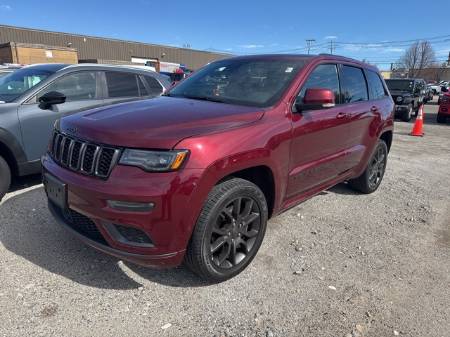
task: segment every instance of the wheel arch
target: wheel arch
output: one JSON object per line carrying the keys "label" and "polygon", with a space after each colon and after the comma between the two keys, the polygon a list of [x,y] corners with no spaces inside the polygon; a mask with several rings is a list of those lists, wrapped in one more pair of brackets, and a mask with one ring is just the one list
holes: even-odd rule
{"label": "wheel arch", "polygon": [[393,136],[393,131],[391,130],[387,130],[383,132],[382,132],[379,138],[385,142],[387,146],[389,153],[392,144]]}
{"label": "wheel arch", "polygon": [[239,178],[244,179],[253,183],[260,188],[264,195],[266,199],[269,213],[269,219],[273,214],[275,206],[275,180],[274,175],[272,170],[269,166],[265,165],[256,165],[258,166],[253,166],[227,173],[227,175],[221,178],[216,184],[218,184],[229,179],[235,178]]}

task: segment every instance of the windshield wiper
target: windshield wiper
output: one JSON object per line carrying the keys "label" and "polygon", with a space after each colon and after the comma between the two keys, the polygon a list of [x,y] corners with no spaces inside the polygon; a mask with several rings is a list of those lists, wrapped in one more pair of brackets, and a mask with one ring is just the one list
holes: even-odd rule
{"label": "windshield wiper", "polygon": [[187,95],[179,96],[179,97],[183,97],[189,99],[201,100],[215,102],[221,103],[225,103],[225,101],[224,101],[219,98],[214,97],[210,96],[205,96]]}

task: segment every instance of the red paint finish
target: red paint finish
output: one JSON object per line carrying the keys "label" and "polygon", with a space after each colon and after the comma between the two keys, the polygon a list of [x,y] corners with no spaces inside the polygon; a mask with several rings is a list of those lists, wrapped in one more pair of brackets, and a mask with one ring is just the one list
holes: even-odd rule
{"label": "red paint finish", "polygon": [[442,98],[440,105],[439,104],[439,109],[438,113],[441,115],[450,116],[450,95],[449,93],[445,93]]}
{"label": "red paint finish", "polygon": [[[143,265],[166,267],[175,266],[181,263],[194,226],[208,194],[217,182],[229,175],[248,168],[264,167],[270,170],[274,183],[274,215],[344,180],[361,175],[378,139],[385,132],[392,132],[394,104],[389,96],[379,100],[345,104],[319,110],[292,112],[295,98],[311,71],[318,65],[324,63],[348,64],[376,71],[373,67],[349,59],[333,56],[309,57],[309,62],[299,73],[277,103],[269,108],[258,108],[166,97],[145,101],[121,104],[112,107],[96,109],[63,118],[60,123],[60,129],[64,134],[76,128],[78,137],[98,143],[124,147],[148,149],[188,149],[190,153],[187,161],[179,171],[166,173],[149,173],[135,167],[116,165],[108,179],[102,180],[72,172],[59,166],[48,155],[42,159],[44,170],[67,184],[69,207],[93,220],[109,244],[104,246],[82,237],[85,242],[102,251]],[[151,248],[141,248],[117,242],[108,233],[102,223],[120,223],[147,232],[156,245]],[[147,213],[124,212],[110,209],[105,200],[117,200],[155,203],[155,208]],[[276,56],[251,56],[256,58]]]}

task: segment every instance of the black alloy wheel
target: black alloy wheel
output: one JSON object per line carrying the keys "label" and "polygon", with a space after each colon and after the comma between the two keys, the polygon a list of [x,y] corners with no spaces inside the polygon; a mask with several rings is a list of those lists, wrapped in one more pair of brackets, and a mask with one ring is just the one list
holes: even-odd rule
{"label": "black alloy wheel", "polygon": [[238,197],[233,200],[223,207],[213,224],[210,236],[210,257],[216,267],[224,269],[229,269],[237,266],[245,260],[252,251],[261,228],[261,215],[258,205],[252,197]]}
{"label": "black alloy wheel", "polygon": [[380,183],[382,179],[384,174],[387,161],[387,154],[383,146],[378,146],[370,161],[368,169],[369,171],[369,175],[368,180],[370,189],[376,189]]}
{"label": "black alloy wheel", "polygon": [[385,171],[387,163],[388,148],[385,142],[381,139],[379,139],[374,151],[368,162],[367,166],[363,173],[358,177],[349,181],[349,186],[358,191],[363,193],[368,194],[375,192],[378,188],[384,176]]}
{"label": "black alloy wheel", "polygon": [[186,251],[185,260],[188,267],[203,279],[209,282],[222,282],[242,272],[250,263],[256,255],[263,240],[265,233],[268,217],[268,208],[265,196],[259,187],[252,182],[239,178],[231,178],[215,185],[206,199],[200,215],[198,219]]}

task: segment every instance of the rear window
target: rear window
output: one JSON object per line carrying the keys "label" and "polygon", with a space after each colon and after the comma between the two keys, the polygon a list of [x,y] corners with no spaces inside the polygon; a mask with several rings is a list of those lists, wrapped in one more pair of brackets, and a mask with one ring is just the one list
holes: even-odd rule
{"label": "rear window", "polygon": [[363,74],[362,69],[355,67],[343,65],[341,75],[341,90],[343,98],[343,103],[351,103],[363,101],[368,101],[368,95],[366,82]]}
{"label": "rear window", "polygon": [[119,97],[139,97],[138,81],[136,75],[123,72],[105,72],[107,82],[108,96],[112,98]]}
{"label": "rear window", "polygon": [[378,74],[375,72],[368,70],[366,70],[366,74],[369,87],[369,93],[370,99],[374,100],[382,98],[386,96],[385,90],[382,82]]}

